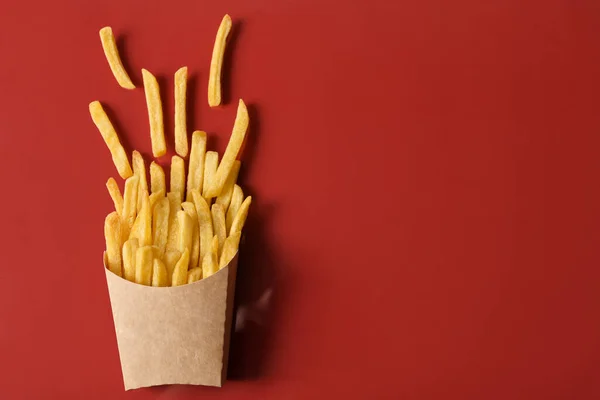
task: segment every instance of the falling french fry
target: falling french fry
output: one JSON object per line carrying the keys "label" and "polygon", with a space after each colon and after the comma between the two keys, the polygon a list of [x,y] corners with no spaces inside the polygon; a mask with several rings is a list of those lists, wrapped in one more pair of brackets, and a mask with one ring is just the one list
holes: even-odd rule
{"label": "falling french fry", "polygon": [[127,155],[110,120],[106,114],[100,102],[98,101],[94,101],[89,104],[89,111],[93,121],[104,140],[111,154],[113,162],[120,176],[124,179],[130,178],[133,174]]}
{"label": "falling french fry", "polygon": [[160,96],[159,84],[155,77],[147,69],[142,69],[142,74],[149,119],[151,140],[153,156],[158,157],[163,156],[166,152],[166,143],[164,133],[164,127],[162,106],[162,102]]}
{"label": "falling french fry", "polygon": [[232,26],[232,22],[229,15],[225,15],[222,20],[217,32],[212,55],[210,67],[208,89],[208,102],[211,107],[215,107],[220,105],[222,100],[221,85],[221,74],[227,38]]}
{"label": "falling french fry", "polygon": [[187,80],[187,67],[182,67],[176,72],[174,77],[175,83],[175,149],[178,155],[182,157],[186,157],[188,153],[187,124],[186,123],[186,102]]}
{"label": "falling french fry", "polygon": [[112,28],[107,26],[102,28],[99,32],[101,42],[105,56],[109,64],[109,66],[115,78],[120,86],[126,89],[135,89],[135,86],[132,82],[123,65],[117,49],[115,38],[112,31]]}

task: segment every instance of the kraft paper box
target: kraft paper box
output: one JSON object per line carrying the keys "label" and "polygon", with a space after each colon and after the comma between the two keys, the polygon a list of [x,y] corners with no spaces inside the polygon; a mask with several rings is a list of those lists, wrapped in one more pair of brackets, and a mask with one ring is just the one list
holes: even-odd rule
{"label": "kraft paper box", "polygon": [[136,284],[122,278],[105,269],[113,316],[124,383],[126,390],[157,385],[178,384],[221,386],[226,377],[238,255],[229,264],[212,276],[193,283],[175,287],[153,287]]}

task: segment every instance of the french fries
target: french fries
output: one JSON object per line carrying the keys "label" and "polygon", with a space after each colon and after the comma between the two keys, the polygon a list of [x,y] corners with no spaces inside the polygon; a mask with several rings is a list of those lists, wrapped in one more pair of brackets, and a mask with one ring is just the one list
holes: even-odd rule
{"label": "french fries", "polygon": [[152,282],[153,264],[154,259],[152,246],[141,246],[136,251],[136,260],[135,283],[150,286]]}
{"label": "french fries", "polygon": [[166,250],[177,249],[177,245],[178,225],[177,213],[181,208],[181,199],[178,193],[173,192],[169,192],[167,196],[170,206],[168,236],[166,246]]}
{"label": "french fries", "polygon": [[111,27],[103,27],[99,32],[101,42],[105,56],[109,64],[109,66],[115,78],[120,86],[126,89],[134,89],[135,87],[125,69],[120,58],[113,33]]}
{"label": "french fries", "polygon": [[230,234],[240,233],[245,223],[247,216],[249,207],[252,199],[249,195],[244,201],[240,207],[234,219],[230,230]]}
{"label": "french fries", "polygon": [[120,191],[118,185],[115,180],[111,176],[106,183],[106,186],[110,196],[114,204],[115,210],[120,217],[122,215],[123,203],[123,198]]}
{"label": "french fries", "polygon": [[187,247],[177,262],[174,269],[172,279],[172,286],[178,286],[183,285],[187,283],[187,278],[189,259],[189,252]]}
{"label": "french fries", "polygon": [[153,156],[158,157],[163,156],[166,152],[166,144],[164,134],[164,129],[162,105],[158,83],[156,79],[150,72],[145,69],[142,69],[142,74],[148,112],[149,118],[151,140]]}
{"label": "french fries", "polygon": [[179,251],[175,250],[170,250],[165,253],[164,260],[165,265],[167,269],[167,273],[168,285],[170,286],[172,282],[172,278],[174,270],[177,263],[180,259],[182,255]]}
{"label": "french fries", "polygon": [[192,135],[192,147],[190,151],[190,161],[188,171],[188,177],[186,201],[193,201],[191,193],[193,189],[199,189],[201,194],[204,181],[204,161],[206,153],[206,132],[200,131],[195,131]]}
{"label": "french fries", "polygon": [[179,194],[180,199],[183,199],[185,194],[185,166],[184,161],[181,157],[177,156],[173,156],[171,161],[170,190],[171,191]]}
{"label": "french fries", "polygon": [[138,239],[131,239],[126,241],[123,245],[122,255],[123,261],[123,276],[127,281],[135,282],[136,264],[136,253],[139,246]]}
{"label": "french fries", "polygon": [[168,281],[167,270],[165,264],[159,259],[155,258],[153,261],[153,269],[152,282],[152,286],[159,287],[163,287],[168,286]]}
{"label": "french fries", "polygon": [[111,154],[113,162],[121,178],[126,179],[133,175],[131,167],[125,151],[112,124],[99,101],[94,101],[89,104],[89,111],[92,119],[104,140]]}
{"label": "french fries", "polygon": [[217,197],[216,204],[220,204],[224,211],[227,212],[233,193],[234,187],[238,177],[239,171],[241,166],[241,162],[235,159],[232,169],[227,178],[224,185],[220,195]]}
{"label": "french fries", "polygon": [[122,222],[122,232],[123,240],[125,240],[129,237],[130,231],[135,221],[137,213],[138,182],[139,180],[137,176],[132,176],[125,181],[123,211],[121,216]]}
{"label": "french fries", "polygon": [[234,163],[244,141],[249,122],[248,112],[243,100],[240,99],[233,129],[229,142],[216,172],[214,179],[211,180],[211,184],[205,195],[206,198],[210,198],[218,196],[221,192],[228,176],[231,172]]}
{"label": "french fries", "polygon": [[184,211],[181,210],[177,212],[178,235],[177,233],[177,248],[181,253],[188,252],[188,256],[191,251],[192,245],[193,229],[193,225],[192,220],[188,214]]}
{"label": "french fries", "polygon": [[198,218],[200,239],[200,254],[199,261],[201,264],[210,247],[211,240],[213,239],[213,229],[211,212],[205,200],[197,189],[192,192]]}
{"label": "french fries", "polygon": [[195,131],[192,136],[192,140],[189,163],[188,173],[187,188],[186,201],[193,201],[191,194],[192,189],[198,189],[201,193],[203,188],[204,173],[205,157],[207,141],[207,136],[205,132],[201,131]]}
{"label": "french fries", "polygon": [[192,246],[190,254],[190,269],[198,267],[199,254],[200,246],[199,231],[198,220],[195,206],[193,202],[182,202],[182,209],[187,213],[190,218],[192,222],[193,227],[192,240]]}
{"label": "french fries", "polygon": [[234,189],[231,200],[228,210],[226,214],[226,218],[227,232],[230,233],[232,224],[243,201],[243,193],[242,189],[238,185],[234,185]]}
{"label": "french fries", "polygon": [[151,248],[152,246],[153,255],[155,259],[161,259],[162,261],[162,255],[160,249],[156,246],[152,245]]}
{"label": "french fries", "polygon": [[162,198],[157,202],[153,212],[153,225],[152,229],[153,235],[153,245],[157,247],[162,257],[165,252],[167,244],[169,229],[170,203],[168,198]]}
{"label": "french fries", "polygon": [[238,251],[238,248],[241,236],[241,232],[237,232],[228,237],[225,241],[223,247],[220,257],[219,265],[219,269],[221,269],[227,265],[234,258]]}
{"label": "french fries", "polygon": [[140,246],[152,246],[152,217],[147,190],[144,190],[142,196],[143,197],[142,202],[143,204],[139,214],[137,216],[132,228],[131,229],[129,239],[137,238]]}
{"label": "french fries", "polygon": [[175,83],[175,149],[178,155],[182,157],[186,157],[188,153],[187,126],[186,121],[186,101],[187,79],[187,67],[182,67],[176,72],[174,77]]}
{"label": "french fries", "polygon": [[150,166],[151,188],[151,193],[156,193],[161,191],[166,192],[165,175],[163,168],[160,165],[153,161]]}
{"label": "french fries", "polygon": [[225,218],[225,214],[221,205],[219,204],[213,204],[211,210],[212,214],[213,228],[215,236],[218,237],[219,249],[219,255],[221,251],[225,240],[227,235],[226,222]]}
{"label": "french fries", "polygon": [[149,196],[149,200],[151,212],[152,210],[152,213],[157,202],[165,197],[165,193],[162,189],[161,191],[153,193]]}
{"label": "french fries", "polygon": [[223,18],[216,35],[211,61],[208,88],[208,102],[211,108],[221,105],[221,74],[223,61],[227,38],[232,26],[232,22],[229,15],[225,15]]}
{"label": "french fries", "polygon": [[[169,188],[166,181],[165,172],[156,160],[146,163],[139,151],[133,150],[130,163],[114,128],[100,103],[96,101],[89,104],[90,115],[111,153],[112,158],[119,174],[125,181],[122,195],[116,179],[109,178],[106,185],[115,209],[106,216],[104,230],[106,245],[105,259],[106,268],[125,279],[138,284],[157,287],[178,286],[206,279],[230,263],[237,253],[243,229],[252,200],[250,196],[245,198],[242,189],[237,184],[241,163],[237,158],[245,139],[249,123],[248,110],[240,98],[231,137],[221,160],[217,151],[207,151],[207,134],[197,129],[188,144],[186,114],[188,69],[182,66],[175,74],[175,90],[174,145],[176,153],[171,159]],[[158,82],[148,70],[142,68],[142,74],[154,159],[165,155],[167,150],[165,138],[162,103]],[[209,104],[214,107],[221,103],[221,71],[226,40],[231,27],[231,20],[227,14],[223,19],[216,38],[209,79]],[[121,63],[110,27],[100,30],[103,47],[113,74],[122,87],[134,88]],[[185,160],[189,152],[189,164]]]}
{"label": "french fries", "polygon": [[105,220],[104,232],[106,243],[106,258],[109,270],[115,274],[121,277],[122,261],[120,248],[121,238],[121,221],[116,211],[109,213]]}
{"label": "french fries", "polygon": [[195,267],[197,268],[190,269],[188,272],[188,284],[200,280],[202,277],[202,268],[200,267]]}
{"label": "french fries", "polygon": [[204,278],[206,278],[217,272],[219,270],[218,263],[218,240],[217,236],[214,236],[210,243],[210,247],[208,251],[203,259],[202,264],[202,274]]}
{"label": "french fries", "polygon": [[142,207],[144,193],[147,193],[148,189],[146,173],[145,164],[141,154],[135,149],[132,154],[133,171],[134,175],[138,177],[138,186],[137,211],[139,212]]}
{"label": "french fries", "polygon": [[209,196],[209,189],[213,184],[218,166],[218,153],[214,151],[207,151],[205,156],[204,175],[203,192],[203,196],[207,202],[209,207],[213,196]]}

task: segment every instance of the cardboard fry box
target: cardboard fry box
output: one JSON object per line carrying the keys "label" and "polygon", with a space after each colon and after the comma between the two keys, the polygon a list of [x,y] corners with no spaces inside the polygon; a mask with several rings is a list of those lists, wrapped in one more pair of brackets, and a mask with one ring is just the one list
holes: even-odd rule
{"label": "cardboard fry box", "polygon": [[193,283],[175,287],[152,287],[135,284],[112,273],[105,267],[106,278],[112,309],[125,390],[158,385],[179,384],[221,386],[226,377],[238,255],[228,265],[210,277]]}

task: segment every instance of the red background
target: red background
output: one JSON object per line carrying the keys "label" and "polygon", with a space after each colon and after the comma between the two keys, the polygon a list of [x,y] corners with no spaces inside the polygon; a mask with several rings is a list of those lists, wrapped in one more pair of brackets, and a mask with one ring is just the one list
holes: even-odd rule
{"label": "red background", "polygon": [[[600,3],[594,0],[420,1],[128,1],[83,2],[71,1],[4,2],[0,7],[0,127],[1,182],[0,397],[7,399],[159,399],[223,398],[234,399],[379,398],[401,399],[591,399],[600,397],[600,28]],[[132,78],[140,86],[142,66],[161,77],[168,137],[172,144],[172,73],[187,64],[193,77],[189,91],[192,128],[209,131],[209,147],[223,151],[232,125],[239,96],[251,106],[251,134],[243,159],[242,186],[255,197],[243,245],[237,296],[246,324],[233,336],[230,377],[224,388],[172,386],[124,392],[109,301],[101,263],[104,218],[112,206],[104,185],[107,177],[117,175],[108,152],[88,115],[88,102],[97,99],[107,105],[128,151],[138,148],[148,157],[150,146],[143,90],[123,91],[111,75],[99,44],[98,29],[112,25]],[[207,74],[216,28],[226,11],[236,22],[225,66],[226,108],[211,111],[206,102]]]}

